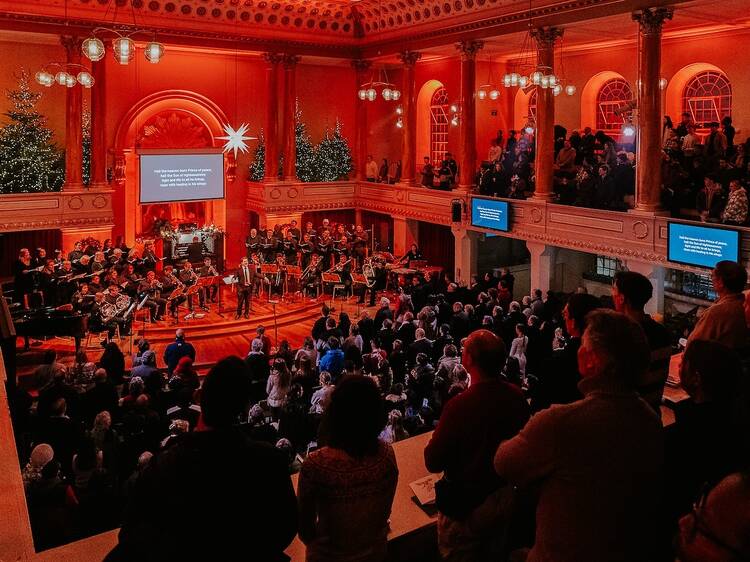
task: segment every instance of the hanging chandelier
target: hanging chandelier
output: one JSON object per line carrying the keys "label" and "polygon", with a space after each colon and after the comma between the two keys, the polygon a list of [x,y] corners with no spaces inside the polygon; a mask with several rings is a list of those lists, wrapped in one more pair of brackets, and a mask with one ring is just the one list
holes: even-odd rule
{"label": "hanging chandelier", "polygon": [[[130,64],[136,53],[136,46],[132,37],[137,34],[150,33],[142,30],[130,30],[100,27],[92,30],[92,35],[82,42],[82,52],[84,56],[93,62],[103,59],[106,54],[106,49],[103,41],[99,36],[108,34],[116,36],[112,41],[112,50],[115,60],[122,65]],[[151,40],[146,43],[144,53],[146,60],[153,64],[159,63],[165,52],[164,45],[158,42],[155,35],[151,33]]]}
{"label": "hanging chandelier", "polygon": [[395,85],[388,80],[387,72],[385,68],[380,68],[377,75],[373,74],[368,82],[363,83],[358,90],[358,97],[360,100],[374,102],[378,97],[378,92],[385,101],[396,101],[400,99],[401,93]]}
{"label": "hanging chandelier", "polygon": [[492,79],[492,63],[490,58],[488,61],[488,75],[486,83],[479,86],[477,90],[476,95],[479,100],[484,100],[489,99],[494,101],[500,97],[500,92]]}
{"label": "hanging chandelier", "polygon": [[539,64],[538,49],[535,45],[534,37],[535,33],[532,20],[532,8],[530,0],[529,5],[529,19],[526,33],[521,44],[520,55],[514,62],[510,72],[503,75],[502,85],[507,88],[516,87],[523,89],[530,87],[536,87],[552,90],[555,97],[564,92],[569,96],[575,95],[577,89],[574,84],[567,81],[564,70],[562,38],[559,49],[554,49],[552,60],[557,56],[559,61],[560,74],[556,74],[552,67]]}
{"label": "hanging chandelier", "polygon": [[78,84],[87,89],[93,86],[95,82],[94,78],[85,66],[79,64],[71,63],[51,62],[44,66],[42,70],[36,72],[35,76],[36,82],[45,87],[50,87],[56,84],[70,88],[74,87]]}

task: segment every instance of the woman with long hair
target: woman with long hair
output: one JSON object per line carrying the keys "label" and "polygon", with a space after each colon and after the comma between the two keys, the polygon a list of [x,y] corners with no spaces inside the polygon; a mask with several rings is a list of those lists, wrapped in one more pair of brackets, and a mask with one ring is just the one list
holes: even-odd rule
{"label": "woman with long hair", "polygon": [[276,358],[273,363],[266,387],[268,405],[270,406],[273,416],[277,418],[286,400],[286,396],[289,390],[291,383],[291,374],[283,358]]}

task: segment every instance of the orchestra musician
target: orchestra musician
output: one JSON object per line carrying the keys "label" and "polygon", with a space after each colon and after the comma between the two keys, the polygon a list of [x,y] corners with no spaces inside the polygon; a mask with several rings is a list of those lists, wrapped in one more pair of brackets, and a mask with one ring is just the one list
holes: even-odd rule
{"label": "orchestra musician", "polygon": [[[206,256],[203,261],[203,265],[199,268],[198,273],[200,277],[215,277],[219,275],[218,271],[213,267],[211,257]],[[213,284],[205,288],[208,297],[211,302],[217,302],[218,285]]]}
{"label": "orchestra musician", "polygon": [[285,237],[283,241],[283,250],[287,265],[297,265],[298,261],[297,255],[298,251],[298,244],[291,231],[292,230],[287,230]]}
{"label": "orchestra musician", "polygon": [[317,296],[318,290],[322,284],[322,274],[323,270],[321,257],[318,253],[313,253],[310,259],[310,262],[303,272],[300,280],[302,291],[307,291],[312,290],[313,294]]}
{"label": "orchestra musician", "polygon": [[113,338],[117,324],[114,318],[105,318],[104,313],[108,308],[106,305],[105,294],[101,292],[97,292],[94,296],[94,301],[91,306],[88,327],[91,332],[99,333],[107,330],[107,339],[101,343],[103,347]]}
{"label": "orchestra musician", "polygon": [[271,293],[275,292],[281,296],[283,296],[287,278],[286,261],[284,254],[280,253],[276,257],[275,264],[277,267],[277,274],[272,275],[271,284]]}
{"label": "orchestra musician", "polygon": [[355,259],[357,264],[360,265],[364,263],[364,260],[367,254],[367,249],[369,241],[368,232],[363,229],[362,225],[357,225],[353,234],[352,249],[352,255]]}
{"label": "orchestra musician", "polygon": [[101,275],[97,274],[92,275],[88,284],[91,294],[95,294],[98,292],[103,292],[103,288],[101,284]]}
{"label": "orchestra musician", "polygon": [[131,325],[132,320],[130,316],[126,318],[124,316],[130,305],[131,299],[128,295],[120,294],[120,285],[109,285],[107,292],[104,296],[104,302],[107,306],[102,316],[102,324],[110,328],[109,322],[112,321],[120,326],[120,333],[123,335],[130,335]]}
{"label": "orchestra musician", "polygon": [[336,273],[338,273],[342,284],[344,284],[346,288],[346,294],[349,295],[351,291],[352,282],[351,275],[351,261],[344,253],[340,254],[338,263],[333,268]]}
{"label": "orchestra musician", "polygon": [[71,302],[75,310],[82,314],[87,314],[91,313],[95,300],[95,295],[90,292],[89,284],[83,283],[73,295]]}
{"label": "orchestra musician", "polygon": [[[189,287],[195,284],[198,278],[198,275],[194,269],[190,261],[185,261],[183,268],[178,275],[179,280],[185,287]],[[205,305],[205,294],[202,288],[198,290],[199,304],[202,309],[207,309]],[[194,309],[193,304],[193,295],[188,295],[188,307],[190,312],[192,313]]]}
{"label": "orchestra musician", "polygon": [[241,261],[240,265],[235,275],[237,282],[237,306],[235,320],[239,319],[242,313],[245,319],[249,319],[249,312],[252,293],[256,277],[256,264],[250,265],[248,260],[245,256]]}
{"label": "orchestra musician", "polygon": [[387,272],[384,259],[379,257],[373,257],[369,263],[369,267],[366,263],[363,267],[362,272],[366,278],[368,283],[360,289],[361,291],[359,295],[358,304],[364,304],[366,291],[369,291],[370,295],[369,302],[369,306],[374,306],[378,291],[384,290],[387,278]]}
{"label": "orchestra musician", "polygon": [[250,234],[245,241],[247,257],[250,258],[253,254],[258,252],[261,248],[261,244],[263,243],[263,237],[259,235],[259,234],[256,228],[251,228]]}
{"label": "orchestra musician", "polygon": [[203,242],[196,236],[194,236],[191,243],[187,246],[187,258],[189,262],[193,263],[197,263],[201,262],[205,253],[207,252],[207,248]]}
{"label": "orchestra musician", "polygon": [[132,263],[128,263],[119,278],[117,283],[121,288],[125,294],[132,298],[137,294],[139,283],[142,279],[135,272],[135,268]]}
{"label": "orchestra musician", "polygon": [[147,240],[145,243],[141,258],[141,267],[144,272],[151,271],[155,271],[158,262],[160,261],[155,252],[155,246],[153,240]]}
{"label": "orchestra musician", "polygon": [[421,252],[416,244],[411,244],[409,251],[397,262],[401,264],[407,263],[413,260],[422,260],[423,258],[422,252]]}
{"label": "orchestra musician", "polygon": [[[175,289],[185,287],[179,279],[174,273],[174,269],[172,265],[167,265],[164,269],[161,281],[163,288],[163,294],[171,296],[172,293]],[[175,319],[177,315],[177,308],[188,299],[184,294],[168,300],[170,315]]]}
{"label": "orchestra musician", "polygon": [[161,321],[166,311],[166,307],[167,301],[160,295],[163,288],[163,284],[157,280],[155,271],[152,270],[147,273],[145,278],[141,279],[138,285],[138,292],[139,298],[148,297],[143,306],[150,310],[150,317],[155,321]]}

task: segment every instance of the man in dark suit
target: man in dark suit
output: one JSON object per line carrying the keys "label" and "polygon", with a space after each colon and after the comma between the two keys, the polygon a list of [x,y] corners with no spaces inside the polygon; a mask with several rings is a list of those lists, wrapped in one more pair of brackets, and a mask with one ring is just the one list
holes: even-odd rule
{"label": "man in dark suit", "polygon": [[422,328],[417,328],[415,332],[415,341],[409,345],[408,349],[407,358],[410,365],[416,365],[416,357],[419,353],[423,353],[429,357],[433,357],[433,342],[425,337],[425,330]]}
{"label": "man in dark suit", "polygon": [[253,286],[255,279],[255,268],[249,266],[248,258],[244,257],[241,262],[236,274],[237,282],[237,297],[238,301],[235,319],[239,319],[242,313],[247,320],[249,317],[249,312],[250,302]]}

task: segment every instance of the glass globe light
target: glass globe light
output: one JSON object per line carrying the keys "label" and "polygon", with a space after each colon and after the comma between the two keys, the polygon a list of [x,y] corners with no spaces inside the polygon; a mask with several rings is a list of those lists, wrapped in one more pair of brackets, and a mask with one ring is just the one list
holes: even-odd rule
{"label": "glass globe light", "polygon": [[75,76],[71,74],[66,74],[66,79],[65,86],[69,88],[76,86],[77,82],[77,81]]}
{"label": "glass globe light", "polygon": [[364,101],[366,99],[367,95],[367,93],[365,89],[361,89],[359,90],[358,91],[358,97],[359,99]]}
{"label": "glass globe light", "polygon": [[511,86],[517,86],[520,77],[518,73],[514,72],[512,73],[511,74]]}
{"label": "glass globe light", "polygon": [[397,106],[395,111],[397,115],[402,115],[403,113],[403,109],[401,105]]}
{"label": "glass globe light", "polygon": [[39,71],[35,74],[35,78],[37,82],[41,85],[47,87],[51,87],[54,83],[56,78],[52,74],[44,70],[43,71]]}
{"label": "glass globe light", "polygon": [[457,104],[451,104],[449,110],[450,108],[450,112],[454,114],[457,113],[459,109]]}
{"label": "glass globe light", "polygon": [[396,122],[396,127],[400,129],[403,128],[403,119],[400,117],[399,117]]}
{"label": "glass globe light", "polygon": [[477,91],[477,96],[479,100],[485,100],[487,96],[487,94],[486,90],[482,89],[481,89]]}
{"label": "glass globe light", "polygon": [[375,89],[370,87],[367,91],[367,97],[368,101],[375,101],[377,97],[377,93]]}
{"label": "glass globe light", "polygon": [[562,87],[560,84],[557,84],[552,88],[554,96],[558,96],[561,92],[562,93],[563,88]]}
{"label": "glass globe light", "polygon": [[391,100],[392,96],[392,91],[391,89],[386,87],[382,90],[381,94],[384,100],[389,101]]}
{"label": "glass globe light", "polygon": [[576,92],[576,86],[572,84],[568,84],[565,88],[565,91],[567,95],[571,96],[575,94]]}
{"label": "glass globe light", "polygon": [[664,90],[667,87],[668,83],[667,79],[665,78],[661,78],[659,81],[659,86],[660,90]]}
{"label": "glass globe light", "polygon": [[135,52],[135,44],[129,37],[119,37],[113,41],[113,50],[116,61],[122,65],[127,65],[133,59]]}
{"label": "glass globe light", "polygon": [[458,115],[454,115],[452,119],[451,120],[451,125],[454,126],[458,126],[459,122],[459,120]]}
{"label": "glass globe light", "polygon": [[156,41],[150,41],[146,46],[144,53],[146,58],[150,63],[155,64],[159,62],[162,57],[164,53],[164,46]]}
{"label": "glass globe light", "polygon": [[635,126],[631,123],[625,123],[622,128],[621,131],[623,136],[627,137],[631,137],[635,135],[636,131]]}
{"label": "glass globe light", "polygon": [[552,88],[558,84],[558,80],[556,76],[557,75],[551,74],[549,76],[548,74],[548,79],[549,87]]}
{"label": "glass globe light", "polygon": [[518,84],[520,88],[525,88],[528,84],[529,78],[525,75],[521,75],[518,80]]}
{"label": "glass globe light", "polygon": [[392,100],[396,101],[401,98],[401,93],[399,90],[395,89],[393,89],[391,93],[392,99]]}
{"label": "glass globe light", "polygon": [[531,74],[531,83],[534,85],[540,85],[543,74],[541,71],[537,70]]}
{"label": "glass globe light", "polygon": [[59,71],[55,76],[55,80],[59,85],[64,86],[67,84],[67,80],[68,74],[63,71]]}
{"label": "glass globe light", "polygon": [[506,88],[511,86],[511,78],[510,74],[505,74],[503,77],[503,84]]}
{"label": "glass globe light", "polygon": [[84,40],[82,44],[82,54],[91,61],[99,61],[105,56],[106,52],[104,44],[99,38],[93,36]]}
{"label": "glass globe light", "polygon": [[90,88],[94,85],[95,81],[93,77],[89,72],[85,71],[81,71],[77,76],[77,80],[79,84],[80,84],[85,88]]}
{"label": "glass globe light", "polygon": [[489,98],[492,100],[497,100],[500,96],[500,91],[496,89],[492,89],[489,93]]}

